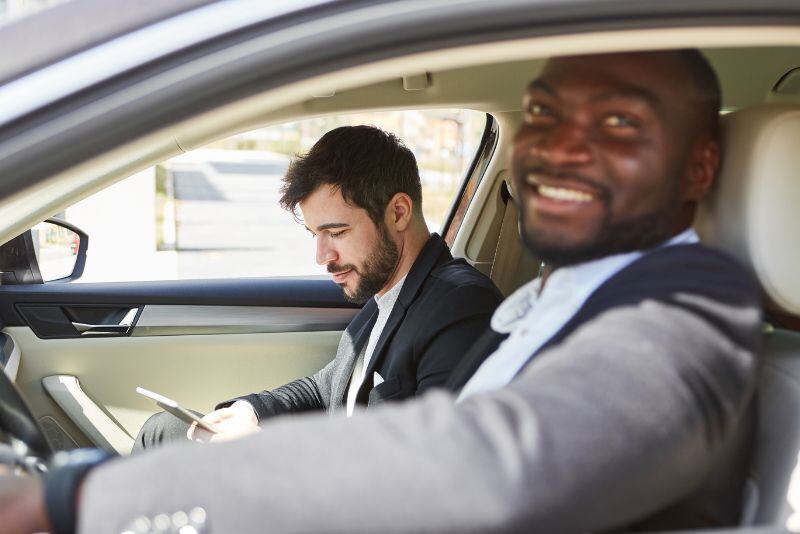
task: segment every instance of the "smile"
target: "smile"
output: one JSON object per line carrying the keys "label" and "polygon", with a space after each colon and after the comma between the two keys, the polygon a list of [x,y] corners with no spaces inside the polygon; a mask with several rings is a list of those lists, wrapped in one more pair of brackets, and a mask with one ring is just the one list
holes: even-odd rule
{"label": "smile", "polygon": [[588,203],[595,200],[595,196],[589,193],[572,188],[547,185],[540,183],[538,174],[528,174],[526,177],[526,183],[535,188],[538,195],[553,200],[565,202]]}

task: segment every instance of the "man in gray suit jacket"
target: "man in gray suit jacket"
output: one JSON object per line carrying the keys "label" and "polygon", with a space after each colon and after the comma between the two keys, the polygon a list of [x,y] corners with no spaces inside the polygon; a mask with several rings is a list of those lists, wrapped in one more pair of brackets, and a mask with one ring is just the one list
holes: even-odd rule
{"label": "man in gray suit jacket", "polygon": [[187,436],[222,441],[256,431],[260,422],[277,415],[319,410],[333,414],[343,410],[349,417],[357,408],[414,397],[434,387],[444,387],[449,376],[468,348],[487,327],[490,316],[503,297],[491,281],[462,259],[454,259],[442,238],[429,232],[422,211],[421,183],[414,155],[394,136],[372,126],[345,126],[326,133],[306,155],[294,158],[283,179],[281,205],[294,214],[300,209],[303,222],[316,241],[316,261],[327,268],[350,302],[366,303],[344,331],[335,358],[320,371],[277,388],[247,395],[221,403],[203,419],[221,430],[213,437],[187,424],[168,413],[158,413],[146,422],[135,441],[135,452],[166,441],[183,441]]}
{"label": "man in gray suit jacket", "polygon": [[[521,228],[526,245],[547,260],[551,269],[507,299],[492,317],[492,327],[456,376],[464,386],[459,395],[433,391],[421,399],[379,408],[345,423],[327,417],[282,419],[256,435],[219,445],[174,447],[97,467],[80,482],[88,464],[77,462],[53,473],[46,486],[47,511],[62,525],[60,513],[77,500],[79,532],[116,532],[160,522],[186,523],[208,532],[600,532],[734,523],[737,515],[749,445],[761,313],[756,286],[734,259],[701,246],[690,226],[697,202],[708,192],[719,166],[718,131],[719,89],[712,69],[696,50],[553,59],[531,84],[524,99],[524,121],[516,135],[513,158],[515,187],[521,210]],[[35,486],[16,492],[16,510],[27,510],[25,529],[49,528],[41,490]]]}

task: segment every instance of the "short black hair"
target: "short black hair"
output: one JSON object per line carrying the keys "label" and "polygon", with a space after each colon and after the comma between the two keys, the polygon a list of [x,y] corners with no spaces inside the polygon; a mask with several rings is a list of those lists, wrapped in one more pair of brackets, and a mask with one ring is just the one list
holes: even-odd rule
{"label": "short black hair", "polygon": [[721,105],[721,88],[716,74],[710,63],[698,49],[681,49],[676,51],[686,67],[692,84],[693,101],[698,108],[698,116],[714,140],[718,140],[720,135],[719,116]]}
{"label": "short black hair", "polygon": [[339,189],[346,203],[365,209],[377,226],[383,223],[386,207],[393,196],[399,192],[407,193],[412,200],[414,213],[421,216],[422,195],[420,178],[415,157],[411,151],[394,135],[372,126],[361,125],[340,127],[330,131],[317,141],[307,154],[296,156],[290,164],[284,177],[281,192],[280,206],[296,215],[296,207],[324,183]]}

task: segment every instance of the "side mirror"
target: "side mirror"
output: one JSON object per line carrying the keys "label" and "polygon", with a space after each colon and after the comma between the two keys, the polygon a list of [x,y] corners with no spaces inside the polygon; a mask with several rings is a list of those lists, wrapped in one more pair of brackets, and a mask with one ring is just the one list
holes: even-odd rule
{"label": "side mirror", "polygon": [[39,224],[8,242],[0,247],[0,285],[31,284],[49,282],[68,282],[80,278],[84,271],[88,246],[88,235],[78,228],[62,220],[51,218]]}

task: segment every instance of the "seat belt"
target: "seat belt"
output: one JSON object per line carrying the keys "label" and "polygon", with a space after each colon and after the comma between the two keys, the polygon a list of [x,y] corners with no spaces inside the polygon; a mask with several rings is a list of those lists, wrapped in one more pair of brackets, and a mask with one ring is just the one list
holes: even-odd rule
{"label": "seat belt", "polygon": [[519,229],[518,209],[514,200],[511,196],[507,183],[504,181],[500,189],[501,200],[506,204],[490,274],[490,278],[500,290],[504,296],[508,296],[514,289],[516,273],[520,260],[521,248]]}

